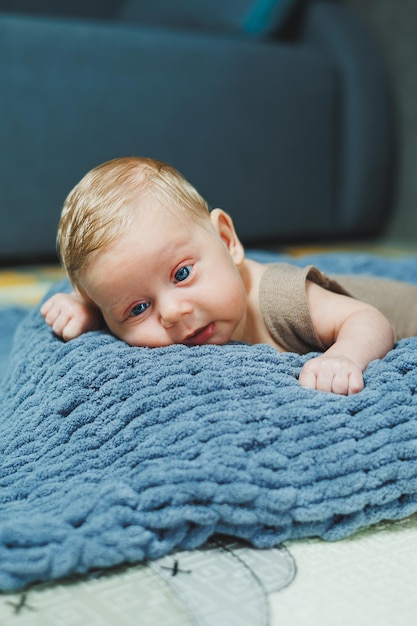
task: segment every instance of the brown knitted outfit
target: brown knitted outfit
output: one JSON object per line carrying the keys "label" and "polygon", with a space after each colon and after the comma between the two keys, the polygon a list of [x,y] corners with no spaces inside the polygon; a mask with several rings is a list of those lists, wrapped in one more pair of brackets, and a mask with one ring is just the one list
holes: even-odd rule
{"label": "brown knitted outfit", "polygon": [[374,306],[384,314],[393,326],[396,340],[417,335],[417,287],[403,282],[366,276],[337,275],[327,276],[313,266],[302,268],[284,263],[269,264],[261,280],[259,294],[261,311],[269,332],[276,342],[287,351],[303,354],[312,351],[325,351],[325,347],[315,333],[308,309],[306,291],[306,279],[311,281],[330,291],[350,296]]}

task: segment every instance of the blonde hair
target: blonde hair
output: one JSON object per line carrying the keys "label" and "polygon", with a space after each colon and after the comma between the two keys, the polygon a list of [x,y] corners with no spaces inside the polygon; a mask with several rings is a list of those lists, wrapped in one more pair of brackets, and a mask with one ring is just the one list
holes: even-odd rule
{"label": "blonde hair", "polygon": [[81,273],[93,253],[104,249],[116,240],[132,222],[135,213],[140,207],[141,194],[150,191],[165,207],[181,210],[186,210],[198,221],[206,220],[209,214],[209,208],[206,202],[195,189],[177,170],[166,163],[154,159],[139,157],[124,157],[105,162],[87,173],[68,195],[64,203],[58,228],[57,241],[61,261],[72,284],[78,286]]}

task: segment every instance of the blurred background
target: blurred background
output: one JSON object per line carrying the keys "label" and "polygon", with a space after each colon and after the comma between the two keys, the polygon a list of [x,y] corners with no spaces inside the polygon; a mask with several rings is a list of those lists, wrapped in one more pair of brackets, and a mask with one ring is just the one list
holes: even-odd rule
{"label": "blurred background", "polygon": [[417,61],[417,3],[413,0],[344,0],[344,5],[359,15],[364,21],[377,41],[386,64],[394,100],[398,141],[398,176],[391,217],[387,223],[386,236],[391,239],[410,243],[417,246],[417,75],[416,71]]}
{"label": "blurred background", "polygon": [[56,263],[55,234],[62,204],[69,191],[89,169],[110,158],[135,154],[163,159],[178,168],[213,206],[219,206],[232,214],[244,245],[277,249],[294,245],[396,244],[413,250],[417,243],[417,108],[416,41],[417,5],[414,0],[299,0],[159,0],[0,0],[0,260],[0,264]]}

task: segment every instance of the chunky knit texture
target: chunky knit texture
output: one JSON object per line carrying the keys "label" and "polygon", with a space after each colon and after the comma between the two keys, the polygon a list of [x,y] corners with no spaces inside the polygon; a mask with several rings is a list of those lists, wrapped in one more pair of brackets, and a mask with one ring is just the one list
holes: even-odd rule
{"label": "chunky knit texture", "polygon": [[[262,548],[287,540],[314,535],[334,541],[382,519],[398,519],[417,511],[417,338],[403,340],[383,359],[370,364],[365,374],[366,386],[361,393],[347,398],[300,388],[296,377],[307,357],[280,353],[268,346],[235,345],[194,347],[176,346],[160,349],[132,348],[103,332],[90,333],[66,344],[55,337],[43,321],[38,310],[33,310],[18,327],[9,370],[1,389],[0,588],[9,591],[39,580],[49,580],[99,567],[156,558],[176,548],[196,548],[216,532],[243,538]],[[325,271],[365,272],[417,281],[417,259],[387,261],[366,256],[331,255],[302,261],[316,263]]]}

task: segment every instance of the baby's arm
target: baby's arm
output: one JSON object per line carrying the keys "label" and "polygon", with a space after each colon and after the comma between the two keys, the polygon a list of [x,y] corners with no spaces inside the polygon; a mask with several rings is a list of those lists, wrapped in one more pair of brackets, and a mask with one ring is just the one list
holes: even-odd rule
{"label": "baby's arm", "polygon": [[307,362],[302,369],[299,379],[301,385],[310,388],[347,395],[359,392],[364,386],[362,373],[371,361],[382,357],[393,347],[394,341],[393,329],[385,316],[372,306],[349,297],[331,292],[307,280],[307,297],[310,314],[316,334],[328,348],[323,354]]}
{"label": "baby's arm", "polygon": [[52,328],[55,333],[66,341],[73,339],[88,331],[96,330],[103,327],[103,321],[101,313],[97,306],[91,301],[74,291],[70,293],[57,293],[47,300],[42,306],[40,311],[45,320]]}

